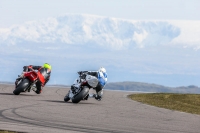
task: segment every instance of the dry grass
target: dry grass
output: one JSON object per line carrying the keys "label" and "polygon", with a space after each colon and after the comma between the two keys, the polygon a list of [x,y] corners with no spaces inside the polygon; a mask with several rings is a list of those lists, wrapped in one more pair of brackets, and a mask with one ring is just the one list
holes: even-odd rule
{"label": "dry grass", "polygon": [[200,94],[181,94],[163,93],[150,93],[148,94],[135,94],[129,95],[129,99],[130,98],[133,100],[147,104],[155,106],[172,110],[175,110],[190,113],[195,114],[199,114],[200,116]]}
{"label": "dry grass", "polygon": [[8,131],[4,131],[0,130],[0,133],[18,133],[16,132]]}

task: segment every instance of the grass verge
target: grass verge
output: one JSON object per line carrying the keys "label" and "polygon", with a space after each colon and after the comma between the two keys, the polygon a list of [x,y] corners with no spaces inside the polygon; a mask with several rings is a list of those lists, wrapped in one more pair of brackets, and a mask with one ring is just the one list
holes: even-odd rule
{"label": "grass verge", "polygon": [[182,94],[164,93],[150,93],[146,94],[134,94],[127,96],[133,100],[147,104],[155,106],[172,110],[175,110],[189,113],[196,114],[200,115],[200,94]]}
{"label": "grass verge", "polygon": [[0,133],[16,133],[18,132],[8,131],[4,131],[0,130]]}

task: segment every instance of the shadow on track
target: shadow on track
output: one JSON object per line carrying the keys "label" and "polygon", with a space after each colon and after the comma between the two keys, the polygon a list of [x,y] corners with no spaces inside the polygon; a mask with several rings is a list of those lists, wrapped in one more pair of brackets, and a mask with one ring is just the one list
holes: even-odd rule
{"label": "shadow on track", "polygon": [[43,101],[49,102],[62,103],[66,103],[64,101],[60,101],[52,100],[40,100]]}
{"label": "shadow on track", "polygon": [[[17,96],[38,96],[38,94],[32,94],[34,95],[28,94],[21,94]],[[0,95],[14,95],[15,96],[13,93],[0,93]]]}
{"label": "shadow on track", "polygon": [[72,101],[68,102],[63,101],[49,100],[43,100],[41,101],[51,102],[60,103],[73,104],[96,104],[94,103],[84,102],[74,103],[70,102]]}
{"label": "shadow on track", "polygon": [[0,93],[0,95],[15,95],[12,93]]}
{"label": "shadow on track", "polygon": [[[41,95],[35,94],[31,94],[23,93],[18,96],[39,96]],[[14,94],[13,93],[13,95],[14,95]]]}

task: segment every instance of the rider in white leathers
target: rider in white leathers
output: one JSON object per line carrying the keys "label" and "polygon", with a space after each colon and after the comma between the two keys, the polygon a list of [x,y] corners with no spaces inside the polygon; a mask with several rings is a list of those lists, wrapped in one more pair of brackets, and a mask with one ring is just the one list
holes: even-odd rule
{"label": "rider in white leathers", "polygon": [[[82,72],[87,72],[88,76],[89,75],[95,76],[98,80],[98,83],[96,87],[92,89],[94,89],[96,90],[96,94],[93,95],[94,98],[99,101],[102,99],[103,93],[103,89],[107,82],[107,76],[106,69],[103,67],[99,67],[101,68],[97,71],[79,71]],[[85,98],[84,100],[87,100],[89,96],[89,93]],[[73,89],[72,87],[71,89]]]}

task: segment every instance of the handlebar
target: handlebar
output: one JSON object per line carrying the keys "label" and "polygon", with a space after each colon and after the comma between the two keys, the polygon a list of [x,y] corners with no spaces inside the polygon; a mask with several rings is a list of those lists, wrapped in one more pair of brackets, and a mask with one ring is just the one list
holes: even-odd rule
{"label": "handlebar", "polygon": [[77,73],[80,75],[85,74],[89,73],[87,72],[89,71],[78,71]]}
{"label": "handlebar", "polygon": [[76,72],[78,73],[80,78],[83,79],[85,79],[88,72],[89,71],[78,71],[80,72]]}

